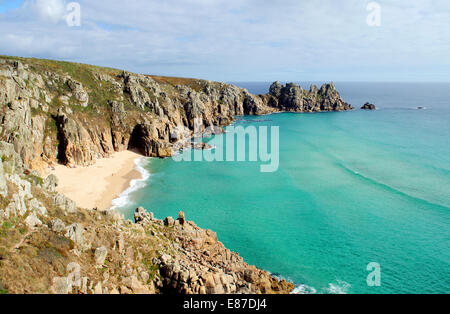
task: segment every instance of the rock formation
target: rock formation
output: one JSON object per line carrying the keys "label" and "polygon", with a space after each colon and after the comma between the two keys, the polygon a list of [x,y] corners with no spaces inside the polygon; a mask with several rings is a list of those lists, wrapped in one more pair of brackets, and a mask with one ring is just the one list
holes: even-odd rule
{"label": "rock formation", "polygon": [[[32,174],[24,164],[11,167],[11,162],[20,156],[12,151],[10,157],[0,159],[0,283],[2,293],[117,294],[179,293],[184,294],[217,293],[289,293],[295,288],[293,284],[274,278],[268,273],[246,264],[239,255],[228,250],[218,240],[214,232],[198,228],[193,222],[187,221],[184,212],[180,211],[177,221],[170,217],[163,220],[156,220],[153,215],[141,207],[136,210],[134,223],[125,220],[123,216],[114,211],[102,212],[77,208],[73,202],[55,191],[56,180],[52,177],[42,179]],[[9,147],[6,143],[0,141],[0,146]]]}
{"label": "rock formation", "polygon": [[373,104],[366,102],[368,103],[366,103],[360,108],[363,110],[376,110],[376,106]]}
{"label": "rock formation", "polygon": [[[213,231],[200,229],[192,222],[186,221],[184,213],[180,212],[179,218],[175,220],[169,216],[163,221],[154,219],[152,214],[144,214],[142,207],[136,211],[137,217],[136,222],[146,230],[162,230],[164,236],[175,239],[172,252],[168,254],[164,254],[153,260],[154,264],[159,265],[161,278],[157,286],[162,292],[184,294],[202,294],[269,293],[286,293],[294,288],[293,284],[274,278],[268,273],[248,264],[236,253],[229,251],[218,241],[217,236]],[[142,214],[148,216],[142,219]]]}
{"label": "rock formation", "polygon": [[115,151],[135,149],[149,157],[168,157],[178,150],[191,144],[190,139],[193,134],[196,120],[201,126],[199,133],[210,127],[218,133],[238,115],[258,115],[281,111],[298,112],[314,112],[351,110],[351,106],[342,100],[333,83],[324,85],[319,89],[312,85],[309,92],[292,83],[284,86],[277,82],[271,85],[269,94],[256,96],[245,90],[229,84],[200,80],[150,76],[85,65],[34,59],[0,57],[0,114],[1,120],[0,139],[12,144],[27,166],[34,170],[40,170],[53,163],[62,163],[68,165],[90,165],[100,158],[107,157]]}
{"label": "rock formation", "polygon": [[301,87],[293,83],[289,83],[284,86],[278,82],[274,82],[270,88],[270,95],[267,99],[267,103],[272,107],[276,108],[280,111],[299,112],[312,112],[335,111],[353,110],[353,107],[347,103],[343,101],[336,89],[334,83],[325,84],[319,89],[314,85],[311,86],[309,91],[305,90]]}
{"label": "rock formation", "polygon": [[108,156],[116,151],[135,149],[147,156],[168,157],[181,148],[191,145],[190,138],[197,132],[219,133],[239,115],[259,115],[282,111],[295,112],[313,112],[351,110],[351,106],[343,101],[333,83],[324,85],[319,89],[313,86],[307,91],[292,83],[284,86],[277,82],[271,85],[269,94],[256,96],[245,90],[229,84],[199,80],[142,75],[85,65],[45,60],[7,57],[0,58],[0,290],[12,293],[113,293],[289,293],[294,289],[293,284],[274,278],[268,273],[246,264],[238,254],[227,250],[212,231],[200,229],[180,211],[176,220],[171,217],[158,221],[142,207],[136,210],[134,223],[125,220],[119,213],[80,209],[72,200],[56,192],[57,180],[54,176],[42,178],[40,174],[44,168],[58,162],[70,166],[94,164],[97,159]]}

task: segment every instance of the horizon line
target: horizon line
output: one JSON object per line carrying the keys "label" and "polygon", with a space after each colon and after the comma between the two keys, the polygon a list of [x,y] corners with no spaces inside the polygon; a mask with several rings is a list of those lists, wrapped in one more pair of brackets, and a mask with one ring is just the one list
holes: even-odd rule
{"label": "horizon line", "polygon": [[[152,73],[132,72],[138,74],[152,76],[159,76],[173,78],[181,78],[201,80],[207,81],[220,82],[229,84],[238,83],[272,83],[278,81],[281,83],[289,83],[316,82],[353,83],[405,83],[428,84],[432,83],[437,84],[450,84],[450,81],[440,81],[436,80],[424,81],[402,80],[385,80],[332,80],[328,79],[318,80],[279,80],[281,79],[273,80],[268,80],[264,81],[258,80],[222,80],[202,78],[195,77],[191,77],[180,75],[176,76],[172,75],[157,73]],[[101,65],[91,63],[87,63],[80,61],[73,61],[65,59],[59,58],[52,59],[47,57],[35,57],[31,56],[27,57],[3,54],[0,53],[0,58],[4,57],[9,58],[36,59],[41,60],[73,63],[90,66],[108,68],[121,71],[126,71],[133,72],[124,68],[120,68],[115,66]]]}

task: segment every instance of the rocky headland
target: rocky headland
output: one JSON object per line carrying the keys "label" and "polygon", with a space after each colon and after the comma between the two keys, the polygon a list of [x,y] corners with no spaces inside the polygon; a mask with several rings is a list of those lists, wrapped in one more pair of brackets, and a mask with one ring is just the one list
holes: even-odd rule
{"label": "rocky headland", "polygon": [[0,57],[0,286],[0,292],[11,293],[288,293],[294,289],[293,285],[245,263],[239,255],[228,250],[219,242],[214,232],[201,229],[185,218],[182,212],[177,220],[169,217],[162,221],[141,208],[137,210],[134,223],[126,221],[118,212],[79,208],[76,203],[56,191],[57,177],[45,175],[48,168],[60,163],[69,167],[93,165],[100,159],[121,151],[134,150],[151,157],[169,157],[182,147],[190,147],[195,122],[200,120],[203,129],[209,127],[219,131],[240,115],[259,115],[277,112],[313,112],[350,110],[354,108],[342,100],[333,83],[304,90],[299,85],[274,83],[266,95],[254,95],[245,90],[229,84],[201,80],[141,75],[119,70],[65,62],[9,57]]}

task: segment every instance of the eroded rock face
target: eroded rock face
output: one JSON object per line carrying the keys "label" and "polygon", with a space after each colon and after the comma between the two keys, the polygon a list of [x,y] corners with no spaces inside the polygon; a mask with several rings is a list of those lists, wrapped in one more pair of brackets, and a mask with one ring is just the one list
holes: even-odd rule
{"label": "eroded rock face", "polygon": [[343,101],[334,84],[335,83],[325,84],[319,89],[314,85],[311,86],[309,91],[305,90],[294,83],[289,83],[284,86],[278,82],[274,82],[270,88],[270,94],[272,97],[268,102],[273,106],[283,111],[300,112],[310,112],[339,111],[350,110],[354,108],[344,101]]}
{"label": "eroded rock face", "polygon": [[0,158],[0,196],[5,197],[7,196],[8,192],[8,188],[7,186],[5,174],[3,164],[3,162]]}
{"label": "eroded rock face", "polygon": [[167,217],[163,222],[152,219],[142,219],[143,213],[147,213],[142,207],[136,210],[136,223],[140,224],[145,229],[163,224],[168,227],[167,236],[176,238],[172,255],[163,254],[153,262],[159,264],[161,277],[161,291],[168,293],[197,294],[212,294],[261,293],[265,294],[274,293],[289,293],[294,289],[294,285],[285,281],[273,277],[268,273],[248,264],[237,254],[226,249],[213,231],[198,228],[193,222],[186,221],[185,215],[182,211],[176,221],[171,217]]}
{"label": "eroded rock face", "polygon": [[107,248],[103,246],[98,248],[95,251],[95,260],[97,265],[103,265],[107,256],[108,252]]}
{"label": "eroded rock face", "polygon": [[87,107],[89,102],[89,97],[88,93],[84,90],[82,83],[76,81],[70,78],[67,79],[67,84],[71,90],[76,100],[78,100],[81,106],[83,107]]}
{"label": "eroded rock face", "polygon": [[[3,229],[0,241],[0,255],[1,261],[0,281],[10,293],[105,294],[196,293],[289,293],[294,288],[293,284],[278,280],[266,272],[246,264],[238,254],[229,251],[218,240],[214,232],[198,228],[194,223],[187,221],[185,213],[180,211],[177,219],[169,218],[164,220],[155,219],[153,214],[142,208],[137,209],[135,215],[136,224],[131,223],[116,211],[101,212],[79,208],[63,195],[54,192],[54,180],[36,179],[34,172],[17,169],[11,173],[0,173],[0,180],[5,180],[7,190],[0,197],[0,224]],[[79,276],[71,277],[76,272]]]}
{"label": "eroded rock face", "polygon": [[[208,129],[218,132],[231,123],[236,115],[259,115],[282,111],[301,112],[339,111],[353,108],[342,100],[333,83],[323,85],[320,89],[314,86],[308,91],[293,83],[283,85],[276,81],[270,88],[269,94],[257,96],[230,84],[198,80],[154,77],[126,72],[101,71],[97,68],[89,70],[84,67],[81,71],[86,75],[77,77],[70,76],[61,69],[54,72],[42,69],[30,60],[12,60],[0,58],[0,121],[0,140],[11,143],[29,168],[40,170],[48,164],[59,162],[68,165],[92,165],[97,159],[107,157],[115,151],[135,149],[149,157],[168,157],[187,145],[194,132],[203,132]],[[195,130],[196,122],[200,128]]]}

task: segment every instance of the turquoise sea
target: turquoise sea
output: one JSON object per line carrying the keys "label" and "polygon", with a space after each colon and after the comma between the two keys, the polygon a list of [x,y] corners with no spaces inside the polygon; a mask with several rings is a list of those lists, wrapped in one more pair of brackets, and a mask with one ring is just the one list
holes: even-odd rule
{"label": "turquoise sea", "polygon": [[[135,185],[116,202],[130,220],[137,205],[142,205],[158,217],[177,216],[179,210],[183,210],[189,220],[193,220],[201,227],[216,231],[220,240],[230,249],[239,253],[249,263],[295,282],[298,293],[450,293],[450,84],[348,83],[335,83],[345,100],[358,108],[368,100],[380,108],[373,112],[358,110],[350,112],[310,114],[278,114],[261,117],[241,117],[234,125],[280,126],[280,162],[278,172],[261,174],[259,162],[176,162],[172,160],[145,159],[139,162],[140,169],[149,175]],[[368,274],[367,265],[374,262],[381,266],[381,286],[369,287],[366,281]],[[270,83],[235,83],[254,93],[267,93]],[[207,140],[221,144],[224,134]],[[309,88],[309,83],[299,83],[302,87]]]}

